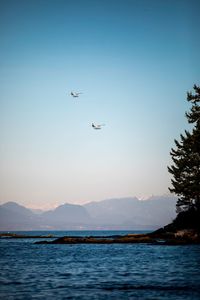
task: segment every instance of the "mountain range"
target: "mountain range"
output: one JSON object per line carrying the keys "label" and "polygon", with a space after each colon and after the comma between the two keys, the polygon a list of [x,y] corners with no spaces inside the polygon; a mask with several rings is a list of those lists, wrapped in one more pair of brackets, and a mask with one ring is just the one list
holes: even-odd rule
{"label": "mountain range", "polygon": [[145,200],[139,200],[135,197],[131,198],[120,198],[103,200],[98,202],[91,202],[84,205],[66,204],[58,206],[56,209],[47,211],[33,210],[27,208],[14,202],[10,202],[0,205],[0,230],[4,231],[17,230],[90,230],[94,230],[98,229],[105,230],[124,230],[129,229],[136,230],[149,229],[149,230],[161,227],[171,222],[176,217],[175,208],[177,198],[170,196],[153,196]]}

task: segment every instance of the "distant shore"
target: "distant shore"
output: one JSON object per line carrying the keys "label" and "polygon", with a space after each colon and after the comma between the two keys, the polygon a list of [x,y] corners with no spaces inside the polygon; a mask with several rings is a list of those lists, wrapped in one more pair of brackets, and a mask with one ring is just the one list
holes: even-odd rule
{"label": "distant shore", "polygon": [[14,239],[21,238],[54,238],[55,236],[50,234],[46,235],[32,235],[22,234],[18,234],[10,232],[0,232],[0,238],[8,238],[12,239],[16,238]]}
{"label": "distant shore", "polygon": [[200,244],[200,235],[196,231],[192,230],[180,230],[176,232],[166,232],[162,229],[149,233],[145,234],[131,234],[116,236],[94,237],[95,236],[83,237],[76,237],[66,236],[56,239],[52,241],[39,241],[35,244],[132,244],[141,243],[159,245],[181,245],[196,244]]}
{"label": "distant shore", "polygon": [[187,229],[179,230],[172,232],[168,231],[164,228],[162,228],[150,233],[138,234],[134,234],[103,236],[70,236],[56,237],[50,234],[48,235],[28,235],[12,233],[0,233],[0,238],[21,239],[33,238],[38,239],[49,239],[56,238],[50,241],[44,240],[40,241],[36,241],[35,244],[132,244],[141,243],[157,245],[181,245],[196,244],[200,244],[200,235],[198,231],[191,229]]}

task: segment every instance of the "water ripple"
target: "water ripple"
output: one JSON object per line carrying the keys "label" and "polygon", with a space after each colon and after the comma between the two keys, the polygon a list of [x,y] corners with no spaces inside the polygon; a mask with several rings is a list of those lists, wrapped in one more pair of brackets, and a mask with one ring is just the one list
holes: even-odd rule
{"label": "water ripple", "polygon": [[200,246],[196,245],[192,245],[183,247],[143,245],[139,244],[130,245],[120,245],[120,244],[108,245],[34,245],[32,241],[16,240],[7,240],[0,241],[0,266],[1,270],[0,285],[0,299],[13,300],[42,299],[50,299],[62,300],[66,299],[85,300],[105,300],[109,299],[122,300],[132,299],[171,300],[200,300],[200,287],[199,289],[200,275],[199,269],[200,263]]}

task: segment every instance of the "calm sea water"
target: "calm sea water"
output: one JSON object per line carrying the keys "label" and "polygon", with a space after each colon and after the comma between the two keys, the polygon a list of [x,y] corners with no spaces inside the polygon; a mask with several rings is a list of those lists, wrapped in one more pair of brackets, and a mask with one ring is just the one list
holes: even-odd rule
{"label": "calm sea water", "polygon": [[[49,244],[51,245],[33,244],[37,239],[0,239],[0,299],[54,299],[58,300],[65,299],[78,299],[82,300],[99,299],[117,299],[121,300],[126,299],[160,299],[172,300],[200,299],[200,245],[174,246],[151,245],[141,244],[114,244],[106,245],[98,244],[61,245]],[[71,235],[101,235],[124,234],[128,232],[113,232],[109,231],[105,232],[98,231],[92,232],[83,232],[76,231],[72,232],[56,232],[56,236]],[[49,234],[53,232],[39,232],[41,234]],[[38,232],[28,232],[30,234],[38,234]]]}

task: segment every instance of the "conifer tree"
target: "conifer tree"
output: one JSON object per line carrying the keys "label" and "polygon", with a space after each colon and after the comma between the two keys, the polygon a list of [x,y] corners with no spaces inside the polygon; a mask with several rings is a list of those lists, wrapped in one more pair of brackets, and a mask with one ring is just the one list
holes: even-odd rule
{"label": "conifer tree", "polygon": [[173,175],[173,179],[171,181],[172,185],[169,189],[170,191],[175,193],[178,197],[178,200],[176,205],[177,209],[177,212],[187,211],[192,209],[200,211],[200,87],[194,84],[194,92],[187,92],[187,100],[190,102],[192,106],[189,112],[186,112],[186,116],[189,123],[193,124],[194,126],[191,132],[185,130],[185,134],[180,134],[180,141],[175,140],[175,149],[172,148],[170,154],[174,164],[168,167],[168,171]]}

